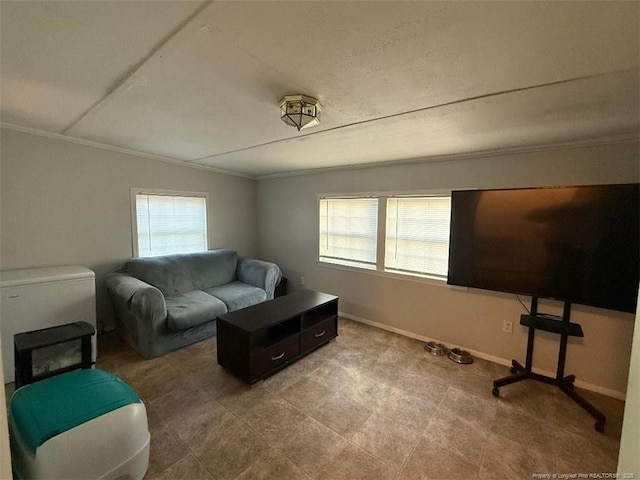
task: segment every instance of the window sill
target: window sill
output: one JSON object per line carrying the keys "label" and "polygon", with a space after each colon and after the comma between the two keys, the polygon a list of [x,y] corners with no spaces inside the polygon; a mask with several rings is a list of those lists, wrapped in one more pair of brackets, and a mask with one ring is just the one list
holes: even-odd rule
{"label": "window sill", "polygon": [[447,284],[446,280],[433,277],[417,275],[403,274],[387,271],[382,271],[374,269],[369,269],[316,260],[316,264],[321,267],[336,269],[365,274],[379,277],[425,284],[441,287],[449,288],[455,290],[462,290],[467,291],[467,287],[461,287]]}

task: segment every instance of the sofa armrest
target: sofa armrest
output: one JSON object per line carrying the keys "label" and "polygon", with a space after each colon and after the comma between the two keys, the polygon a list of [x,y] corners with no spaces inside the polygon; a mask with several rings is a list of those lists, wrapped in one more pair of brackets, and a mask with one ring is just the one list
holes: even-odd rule
{"label": "sofa armrest", "polygon": [[237,277],[239,281],[261,288],[266,291],[268,300],[273,299],[275,288],[281,278],[282,274],[279,268],[276,264],[259,260],[246,258],[239,258],[237,268]]}
{"label": "sofa armrest", "polygon": [[108,290],[114,302],[118,303],[122,308],[139,320],[146,320],[154,327],[160,325],[167,317],[166,305],[164,296],[160,290],[153,286],[127,274],[121,273],[112,273],[106,276],[105,281]]}

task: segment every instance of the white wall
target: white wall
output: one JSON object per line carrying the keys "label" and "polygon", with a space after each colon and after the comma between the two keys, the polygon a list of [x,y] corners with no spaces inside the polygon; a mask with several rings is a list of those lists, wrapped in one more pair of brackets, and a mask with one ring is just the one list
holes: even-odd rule
{"label": "white wall", "polygon": [[[620,478],[626,478],[622,475],[632,473],[636,479],[640,474],[640,457],[638,454],[640,451],[640,328],[636,328],[634,333],[629,375],[628,385],[623,424],[618,466],[617,472],[621,474]],[[639,298],[636,316],[636,322],[640,322],[640,298]]]}
{"label": "white wall", "polygon": [[[259,180],[258,185],[258,226],[260,255],[279,263],[295,289],[300,275],[305,275],[307,288],[326,291],[340,296],[340,310],[347,314],[408,332],[414,335],[441,340],[449,346],[461,346],[506,360],[514,358],[523,362],[526,345],[526,329],[517,325],[523,309],[512,295],[473,290],[461,291],[445,286],[391,278],[317,265],[318,195],[325,193],[350,193],[380,191],[405,191],[452,188],[488,188],[578,184],[626,183],[639,181],[639,147],[637,142],[601,146],[579,147],[479,158],[338,171]],[[575,305],[572,312],[572,321],[582,323],[585,339],[570,339],[566,372],[576,374],[578,381],[605,393],[621,396],[626,388],[634,319],[632,315]],[[542,332],[536,338],[534,367],[555,373],[558,343],[555,335]],[[561,313],[560,303],[543,301],[539,311]],[[503,319],[514,321],[514,333],[510,335],[501,332]]]}
{"label": "white wall", "polygon": [[208,171],[10,130],[2,128],[0,140],[0,269],[8,269],[75,264],[85,265],[96,272],[98,322],[104,322],[107,328],[112,325],[112,310],[103,282],[103,277],[125,259],[132,256],[130,187],[209,192],[209,220],[211,248],[225,247],[237,250],[241,255],[255,256],[257,252],[256,225],[256,181]]}

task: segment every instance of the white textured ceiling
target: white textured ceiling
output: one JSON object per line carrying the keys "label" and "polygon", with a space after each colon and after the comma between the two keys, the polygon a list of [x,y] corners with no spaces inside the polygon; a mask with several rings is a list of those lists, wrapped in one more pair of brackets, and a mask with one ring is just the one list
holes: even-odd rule
{"label": "white textured ceiling", "polygon": [[[437,156],[637,135],[640,130],[640,2],[232,2],[149,1],[1,2],[0,6],[1,114],[4,125],[35,129],[251,176],[263,176],[297,171],[428,158]],[[278,100],[285,94],[302,93],[320,98],[325,108],[320,126],[299,132],[279,121]]]}

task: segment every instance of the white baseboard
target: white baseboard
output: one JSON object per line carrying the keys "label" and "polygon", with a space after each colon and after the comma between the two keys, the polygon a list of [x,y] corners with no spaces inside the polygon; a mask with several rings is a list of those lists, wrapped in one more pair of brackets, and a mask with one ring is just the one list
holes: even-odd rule
{"label": "white baseboard", "polygon": [[[411,338],[425,342],[434,341],[442,343],[448,343],[438,339],[424,336],[384,324],[376,322],[349,314],[343,312],[339,312],[339,316],[355,321]],[[575,386],[610,397],[624,401],[627,398],[625,393],[575,379]],[[511,360],[496,356],[472,349],[462,345],[455,345],[458,347],[468,351],[474,356],[478,358],[502,365],[511,366]],[[542,370],[537,368],[533,368],[534,373],[536,373],[554,378],[556,374],[548,371]]]}

